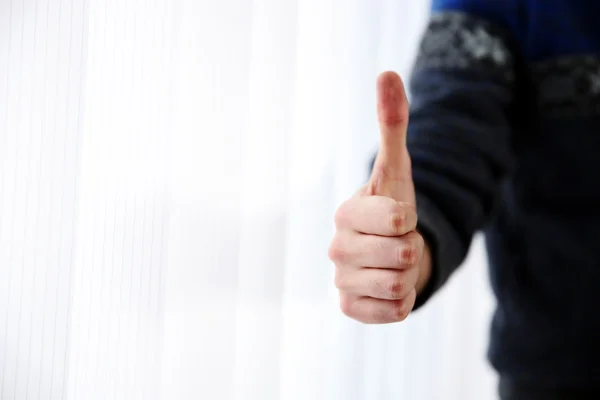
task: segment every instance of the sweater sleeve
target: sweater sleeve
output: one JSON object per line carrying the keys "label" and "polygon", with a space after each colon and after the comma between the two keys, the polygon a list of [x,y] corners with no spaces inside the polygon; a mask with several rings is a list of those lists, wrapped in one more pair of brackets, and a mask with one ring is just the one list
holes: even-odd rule
{"label": "sweater sleeve", "polygon": [[[432,250],[432,276],[427,286],[417,299],[416,309],[424,304],[448,279],[465,258],[475,232],[483,227],[490,215],[502,181],[510,173],[513,163],[511,144],[511,117],[515,88],[515,52],[508,29],[486,17],[454,7],[458,1],[434,1],[434,9],[423,37],[409,85],[411,100],[407,144],[412,162],[413,177],[417,194],[418,228]],[[448,3],[455,8],[444,8]]]}

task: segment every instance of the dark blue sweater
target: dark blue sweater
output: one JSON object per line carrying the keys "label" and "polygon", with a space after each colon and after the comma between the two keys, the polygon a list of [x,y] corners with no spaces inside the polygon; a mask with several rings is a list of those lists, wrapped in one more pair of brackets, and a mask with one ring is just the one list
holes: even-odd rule
{"label": "dark blue sweater", "polygon": [[492,321],[489,359],[505,381],[542,388],[600,388],[600,0],[433,0],[433,11],[411,79],[411,112],[408,139],[417,196],[420,229],[432,247],[434,260],[433,279],[418,300],[417,308],[439,287],[464,260],[475,231],[485,232],[493,290],[499,302]]}

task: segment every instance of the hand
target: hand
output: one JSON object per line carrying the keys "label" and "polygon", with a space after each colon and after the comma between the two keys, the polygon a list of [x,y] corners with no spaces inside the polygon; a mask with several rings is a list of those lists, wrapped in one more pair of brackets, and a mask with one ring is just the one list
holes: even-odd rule
{"label": "hand", "polygon": [[408,120],[408,104],[402,82],[399,76],[391,71],[380,75],[377,81],[377,111],[381,134],[381,146],[368,184],[359,190],[357,194],[340,206],[336,213],[335,220],[337,230],[329,249],[329,257],[336,264],[335,283],[340,292],[340,306],[345,315],[364,323],[390,323],[404,320],[413,308],[417,293],[424,285],[430,275],[430,257],[421,235],[416,231],[417,217],[415,205],[415,194],[411,170],[411,163],[406,144],[406,135]]}

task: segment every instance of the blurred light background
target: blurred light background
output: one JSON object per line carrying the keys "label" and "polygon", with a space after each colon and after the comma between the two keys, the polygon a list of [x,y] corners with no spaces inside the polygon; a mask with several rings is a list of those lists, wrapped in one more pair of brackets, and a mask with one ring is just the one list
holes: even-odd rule
{"label": "blurred light background", "polygon": [[489,315],[494,305],[487,282],[485,254],[478,237],[466,263],[427,307],[411,316],[404,324],[366,327],[347,318],[339,310],[327,248],[333,233],[333,211],[367,179],[367,162],[377,147],[378,135],[375,113],[375,78],[382,70],[393,69],[407,79],[430,5],[423,0],[0,0],[0,396],[1,400],[58,399],[354,400],[391,399],[482,400],[494,398],[496,378],[485,361]]}

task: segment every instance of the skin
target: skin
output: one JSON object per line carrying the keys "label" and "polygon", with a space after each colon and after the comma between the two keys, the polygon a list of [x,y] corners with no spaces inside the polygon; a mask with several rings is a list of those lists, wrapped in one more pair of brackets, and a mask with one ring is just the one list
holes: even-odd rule
{"label": "skin", "polygon": [[417,219],[414,185],[412,180],[411,163],[406,144],[406,137],[409,113],[407,100],[403,84],[399,76],[392,72],[384,72],[377,78],[377,112],[381,135],[381,146],[369,182],[339,207],[335,215],[336,232],[329,248],[329,258],[336,264],[335,285],[339,290],[341,311],[346,315],[362,323],[379,324],[404,321],[414,306],[416,297],[424,288],[431,274],[431,254],[421,235],[416,230]]}

